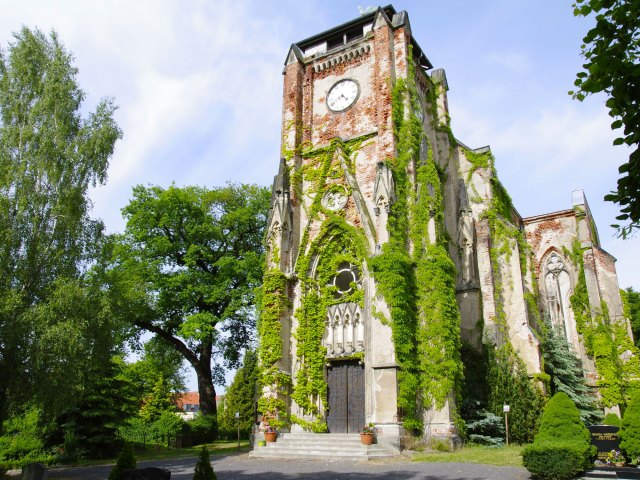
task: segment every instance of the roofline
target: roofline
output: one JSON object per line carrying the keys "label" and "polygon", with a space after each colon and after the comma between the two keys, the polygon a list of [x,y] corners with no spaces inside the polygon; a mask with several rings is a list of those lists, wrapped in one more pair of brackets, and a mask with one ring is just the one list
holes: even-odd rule
{"label": "roofline", "polygon": [[[304,49],[318,40],[326,36],[330,36],[332,34],[351,26],[355,26],[359,24],[366,24],[368,21],[373,19],[378,12],[378,8],[376,10],[346,22],[327,30],[302,40],[294,43],[294,44],[304,51]],[[391,16],[397,13],[394,7],[390,4],[381,8],[388,17],[390,12]]]}
{"label": "roofline", "polygon": [[[328,37],[337,32],[355,26],[363,25],[373,20],[381,9],[391,21],[393,16],[398,13],[393,6],[390,4],[383,7],[380,7],[373,11],[312,36],[294,43],[302,52],[308,47],[324,37]],[[410,43],[418,60],[419,65],[426,70],[432,69],[433,66],[422,50],[412,34],[410,38]]]}
{"label": "roofline", "polygon": [[575,216],[575,209],[566,209],[562,210],[543,214],[540,214],[523,218],[525,224],[537,222],[542,220],[555,218],[562,217],[566,217]]}

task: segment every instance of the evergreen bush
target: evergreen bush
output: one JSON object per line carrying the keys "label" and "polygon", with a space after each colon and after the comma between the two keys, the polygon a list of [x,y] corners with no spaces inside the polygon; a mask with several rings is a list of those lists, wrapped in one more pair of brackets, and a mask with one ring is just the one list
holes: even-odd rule
{"label": "evergreen bush", "polygon": [[625,412],[621,423],[621,427],[619,432],[619,436],[621,440],[620,445],[621,449],[625,452],[628,458],[632,460],[637,460],[640,456],[640,392],[635,392],[632,397]]}
{"label": "evergreen bush", "polygon": [[217,420],[215,416],[211,415],[204,415],[200,414],[193,420],[186,422],[191,432],[192,444],[195,445],[199,445],[216,440],[217,426]]}
{"label": "evergreen bush", "polygon": [[592,466],[592,458],[595,453],[595,447],[591,446],[590,434],[580,418],[580,414],[576,406],[566,393],[560,391],[551,398],[543,413],[538,433],[535,437],[533,444],[525,447],[522,452],[523,458],[523,465],[537,478],[545,480],[555,479],[559,480],[572,478]]}
{"label": "evergreen bush", "polygon": [[122,480],[122,475],[124,470],[135,469],[136,467],[136,460],[133,452],[133,448],[131,444],[125,443],[121,452],[118,458],[115,466],[112,470],[109,475],[108,480]]}
{"label": "evergreen bush", "polygon": [[617,414],[613,413],[608,413],[605,417],[602,424],[607,425],[620,427],[621,425],[621,420],[619,416]]}
{"label": "evergreen bush", "polygon": [[216,480],[217,478],[215,473],[210,463],[208,451],[206,446],[203,446],[197,464],[196,464],[194,473],[193,480]]}

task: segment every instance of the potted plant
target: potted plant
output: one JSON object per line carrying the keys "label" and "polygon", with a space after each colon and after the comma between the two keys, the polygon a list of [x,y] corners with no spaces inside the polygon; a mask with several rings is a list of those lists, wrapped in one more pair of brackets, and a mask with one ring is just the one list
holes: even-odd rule
{"label": "potted plant", "polygon": [[267,426],[264,433],[266,443],[267,442],[275,442],[277,437],[277,431],[272,427],[271,426]]}
{"label": "potted plant", "polygon": [[360,434],[361,440],[362,445],[372,445],[374,441],[375,428],[373,423],[369,423],[367,426],[366,424]]}

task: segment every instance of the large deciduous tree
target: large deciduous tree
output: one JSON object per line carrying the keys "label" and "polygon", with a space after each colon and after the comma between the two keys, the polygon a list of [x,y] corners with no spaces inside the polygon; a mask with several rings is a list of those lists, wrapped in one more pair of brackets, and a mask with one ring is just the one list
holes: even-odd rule
{"label": "large deciduous tree", "polygon": [[623,135],[614,140],[614,145],[627,144],[631,149],[630,159],[619,167],[620,176],[617,182],[617,189],[604,198],[618,204],[622,213],[616,219],[630,223],[619,227],[622,235],[627,236],[635,229],[640,228],[640,2],[633,0],[576,0],[574,11],[575,16],[586,16],[595,14],[596,24],[583,39],[582,53],[587,62],[583,65],[584,70],[578,73],[575,84],[578,90],[570,93],[581,102],[589,94],[603,92],[609,95],[606,104],[609,110],[609,115],[615,119],[611,126],[613,130],[624,127]]}
{"label": "large deciduous tree", "polygon": [[[93,257],[95,247],[102,231],[102,223],[89,218],[91,204],[87,196],[88,187],[106,182],[108,161],[122,132],[114,121],[115,104],[110,100],[103,100],[84,118],[80,112],[84,94],[77,84],[77,70],[70,56],[54,32],[47,36],[38,30],[31,30],[25,27],[0,52],[0,420],[9,405],[20,404],[46,372],[60,373],[60,379],[76,378],[62,372],[64,368],[79,368],[63,358],[67,351],[79,352],[78,345],[68,340],[80,340],[65,314],[74,312],[68,307],[74,302],[68,295],[89,298],[92,294],[78,292],[84,286],[80,275]],[[54,387],[60,395],[73,394],[63,383]],[[73,319],[87,321],[75,314]]]}
{"label": "large deciduous tree", "polygon": [[200,397],[200,409],[203,414],[216,414],[214,383],[223,383],[224,367],[238,367],[243,350],[253,338],[255,328],[254,303],[255,290],[261,283],[264,258],[263,240],[270,195],[266,188],[250,185],[228,185],[220,188],[209,189],[194,187],[134,187],[133,200],[122,210],[127,222],[126,230],[115,253],[115,263],[112,272],[114,285],[123,293],[122,314],[141,329],[154,333],[183,355],[196,372]]}

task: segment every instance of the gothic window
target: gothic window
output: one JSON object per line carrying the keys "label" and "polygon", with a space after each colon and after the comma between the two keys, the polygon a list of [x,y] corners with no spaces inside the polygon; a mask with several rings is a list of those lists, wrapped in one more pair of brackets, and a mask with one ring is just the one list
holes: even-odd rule
{"label": "gothic window", "polygon": [[333,278],[330,285],[336,287],[336,296],[340,297],[345,294],[350,293],[353,289],[354,284],[358,284],[360,280],[359,270],[358,267],[353,265],[348,262],[342,262],[339,267],[337,273]]}

